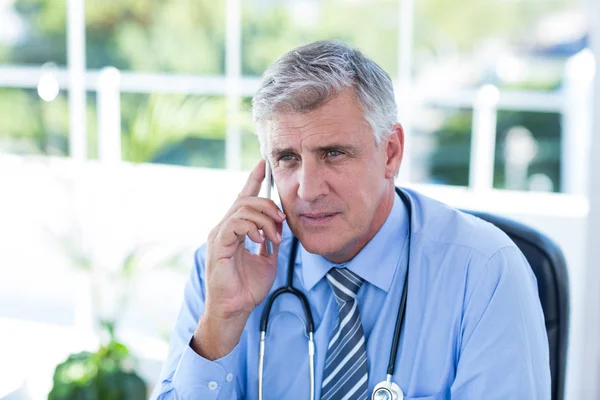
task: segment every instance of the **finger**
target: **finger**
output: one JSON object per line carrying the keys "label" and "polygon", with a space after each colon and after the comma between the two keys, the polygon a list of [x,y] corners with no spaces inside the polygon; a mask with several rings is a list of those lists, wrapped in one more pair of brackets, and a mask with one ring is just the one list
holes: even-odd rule
{"label": "finger", "polygon": [[262,183],[265,177],[265,160],[261,159],[256,166],[251,172],[245,185],[238,197],[251,196],[257,196],[260,191]]}
{"label": "finger", "polygon": [[229,219],[222,227],[214,242],[216,248],[220,258],[224,256],[231,257],[240,243],[244,242],[246,236],[256,243],[260,243],[264,242],[264,238],[260,233],[257,226],[254,222],[242,219]]}
{"label": "finger", "polygon": [[[281,242],[272,242],[272,249],[273,251],[271,255],[269,254],[267,245],[266,241],[260,244],[258,254],[262,256],[269,257],[274,257],[276,261],[278,254],[279,248],[281,244]],[[282,223],[278,223],[276,224],[278,235],[282,235],[282,229],[283,225]]]}
{"label": "finger", "polygon": [[259,212],[266,215],[277,222],[283,221],[286,217],[284,214],[273,200],[257,197],[245,197],[243,198],[239,198],[227,212],[223,219],[223,221],[230,217],[243,207],[248,207],[254,209]]}
{"label": "finger", "polygon": [[237,211],[230,219],[241,219],[250,221],[254,223],[258,229],[262,230],[267,238],[273,242],[279,243],[281,241],[281,237],[277,230],[276,222],[280,222],[279,219],[276,221],[264,214],[252,208],[244,206]]}
{"label": "finger", "polygon": [[285,220],[286,216],[276,203],[272,200],[258,197],[245,197],[241,198],[238,198],[226,213],[219,224],[222,224],[241,208],[246,206],[247,207],[253,208],[262,213],[270,217],[274,220],[278,222]]}

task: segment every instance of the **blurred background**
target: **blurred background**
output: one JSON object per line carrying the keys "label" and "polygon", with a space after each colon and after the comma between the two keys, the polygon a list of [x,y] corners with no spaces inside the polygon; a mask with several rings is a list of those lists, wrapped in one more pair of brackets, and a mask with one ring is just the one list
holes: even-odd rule
{"label": "blurred background", "polygon": [[262,72],[285,51],[318,39],[339,38],[359,47],[390,74],[396,87],[399,117],[407,133],[407,151],[398,184],[412,187],[454,206],[502,214],[540,229],[560,245],[568,261],[571,295],[571,320],[566,391],[567,399],[599,399],[600,273],[593,261],[599,257],[600,217],[600,105],[600,79],[594,79],[600,50],[600,6],[594,0],[131,0],[0,0],[0,399],[33,399],[58,398],[76,383],[84,386],[96,370],[106,370],[102,386],[126,379],[144,395],[155,385],[195,251],[228,207],[260,156],[249,107]]}

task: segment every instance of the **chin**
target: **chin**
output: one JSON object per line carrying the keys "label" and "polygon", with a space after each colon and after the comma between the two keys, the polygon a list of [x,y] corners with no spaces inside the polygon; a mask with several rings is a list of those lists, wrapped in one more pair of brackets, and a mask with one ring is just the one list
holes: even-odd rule
{"label": "chin", "polygon": [[304,234],[299,237],[301,244],[308,252],[324,256],[338,254],[342,251],[344,244],[340,237],[332,237],[333,235],[327,232],[319,233],[316,234],[309,232]]}

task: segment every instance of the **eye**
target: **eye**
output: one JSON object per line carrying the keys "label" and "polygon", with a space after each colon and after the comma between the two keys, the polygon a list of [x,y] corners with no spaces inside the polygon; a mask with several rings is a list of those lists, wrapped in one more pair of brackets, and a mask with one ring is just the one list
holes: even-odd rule
{"label": "eye", "polygon": [[335,150],[328,150],[326,154],[327,157],[337,157],[342,155],[343,153],[339,151]]}
{"label": "eye", "polygon": [[287,162],[292,161],[293,161],[297,158],[293,155],[291,155],[287,154],[289,155],[284,155],[280,157],[279,161]]}
{"label": "eye", "polygon": [[277,158],[277,165],[287,168],[291,167],[296,164],[298,160],[298,156],[294,154],[283,154]]}

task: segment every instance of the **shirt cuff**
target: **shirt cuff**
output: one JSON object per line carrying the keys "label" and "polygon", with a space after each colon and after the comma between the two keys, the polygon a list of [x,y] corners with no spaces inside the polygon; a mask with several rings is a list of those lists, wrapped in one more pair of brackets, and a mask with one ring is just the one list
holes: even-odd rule
{"label": "shirt cuff", "polygon": [[180,394],[185,398],[226,398],[235,398],[235,394],[236,376],[234,375],[238,370],[239,358],[239,344],[228,354],[221,358],[214,361],[210,361],[199,355],[188,344],[184,350],[173,378],[173,386],[176,392]]}

